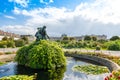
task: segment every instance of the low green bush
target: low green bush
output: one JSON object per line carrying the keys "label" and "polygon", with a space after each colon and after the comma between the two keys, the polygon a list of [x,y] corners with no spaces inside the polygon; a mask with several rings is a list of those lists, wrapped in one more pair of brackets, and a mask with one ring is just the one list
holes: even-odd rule
{"label": "low green bush", "polygon": [[108,50],[112,50],[116,51],[120,50],[120,44],[117,40],[116,42],[112,42],[110,45],[109,43]]}
{"label": "low green bush", "polygon": [[0,48],[6,48],[7,46],[7,41],[0,41]]}
{"label": "low green bush", "polygon": [[20,47],[25,45],[25,41],[22,39],[18,39],[20,40],[15,40],[15,45],[16,47]]}
{"label": "low green bush", "polygon": [[11,47],[14,48],[15,46],[15,42],[11,40],[7,41],[7,47]]}
{"label": "low green bush", "polygon": [[5,54],[12,54],[12,52],[5,52]]}
{"label": "low green bush", "polygon": [[15,75],[13,76],[8,76],[0,78],[0,80],[34,80],[34,76],[21,75]]}
{"label": "low green bush", "polygon": [[101,47],[100,46],[96,46],[96,50],[101,50]]}
{"label": "low green bush", "polygon": [[44,40],[42,40],[40,41],[36,43],[36,42],[28,46],[25,46],[18,50],[17,54],[15,58],[15,60],[19,63],[17,64],[23,65],[36,69],[50,69],[59,67],[66,66],[66,59],[64,55],[64,53],[61,47],[55,42]]}

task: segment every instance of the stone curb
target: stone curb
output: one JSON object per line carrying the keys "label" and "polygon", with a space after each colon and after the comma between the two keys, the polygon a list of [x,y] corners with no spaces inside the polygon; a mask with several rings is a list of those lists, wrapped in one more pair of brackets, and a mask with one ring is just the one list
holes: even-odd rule
{"label": "stone curb", "polygon": [[107,67],[109,67],[107,68],[111,71],[109,72],[116,71],[119,69],[120,69],[120,66],[114,62],[110,60],[103,58],[95,56],[86,55],[80,54],[73,54],[65,53],[65,56],[76,57],[74,58],[84,59],[96,62],[101,64]]}

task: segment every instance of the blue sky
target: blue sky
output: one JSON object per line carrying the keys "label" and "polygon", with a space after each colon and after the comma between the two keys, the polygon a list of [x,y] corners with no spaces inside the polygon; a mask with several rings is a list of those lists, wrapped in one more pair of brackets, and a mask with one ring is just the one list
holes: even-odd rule
{"label": "blue sky", "polygon": [[76,0],[0,0],[1,5],[0,6],[0,29],[5,30],[3,31],[13,32],[19,34],[29,34],[34,35],[37,29],[37,27],[41,27],[46,24],[47,28],[48,35],[53,36],[62,36],[60,35],[64,33],[67,34],[69,36],[77,36],[94,34],[98,35],[102,35],[104,34],[108,36],[109,37],[116,35],[120,36],[120,11],[119,6],[120,0]]}

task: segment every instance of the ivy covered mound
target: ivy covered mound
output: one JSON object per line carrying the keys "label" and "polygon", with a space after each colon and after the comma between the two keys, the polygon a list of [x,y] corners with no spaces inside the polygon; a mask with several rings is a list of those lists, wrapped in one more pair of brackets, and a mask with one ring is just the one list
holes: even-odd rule
{"label": "ivy covered mound", "polygon": [[19,65],[24,65],[31,68],[38,69],[51,69],[61,67],[65,67],[66,65],[66,59],[64,55],[64,53],[61,47],[55,42],[45,40],[41,40],[37,42],[34,42],[34,43],[27,46],[22,47],[22,48],[17,51],[17,54],[15,58],[15,61],[17,61]]}

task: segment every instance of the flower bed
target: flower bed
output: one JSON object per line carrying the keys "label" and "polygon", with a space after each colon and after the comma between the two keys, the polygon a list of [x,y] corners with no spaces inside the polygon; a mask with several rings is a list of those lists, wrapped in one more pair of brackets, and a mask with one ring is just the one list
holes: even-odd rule
{"label": "flower bed", "polygon": [[106,76],[104,80],[120,80],[120,70],[116,71],[114,71],[108,76]]}

